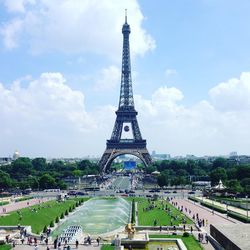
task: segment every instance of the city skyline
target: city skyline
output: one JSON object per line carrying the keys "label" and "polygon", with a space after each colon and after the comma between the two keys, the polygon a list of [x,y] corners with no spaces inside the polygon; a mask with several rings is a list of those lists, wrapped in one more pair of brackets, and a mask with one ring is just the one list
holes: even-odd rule
{"label": "city skyline", "polygon": [[1,124],[0,151],[3,156],[12,154],[16,148],[23,155],[34,157],[38,156],[53,157],[79,157],[87,155],[101,155],[112,131],[119,98],[121,67],[122,41],[121,29],[124,22],[124,9],[128,9],[128,22],[131,28],[132,74],[133,89],[138,119],[143,136],[147,139],[149,151],[179,155],[193,154],[198,156],[209,155],[225,155],[233,151],[249,155],[250,96],[250,35],[246,31],[250,18],[248,14],[250,3],[243,1],[239,4],[234,1],[183,1],[177,4],[161,0],[158,5],[144,1],[114,1],[110,0],[94,1],[55,1],[17,0],[0,2],[1,23],[0,28],[0,106]]}

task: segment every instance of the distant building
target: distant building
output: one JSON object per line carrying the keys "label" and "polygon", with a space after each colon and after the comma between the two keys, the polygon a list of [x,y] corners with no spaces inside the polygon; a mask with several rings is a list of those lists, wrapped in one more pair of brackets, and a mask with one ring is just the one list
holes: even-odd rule
{"label": "distant building", "polygon": [[237,157],[237,152],[235,151],[231,152],[230,151],[229,157]]}
{"label": "distant building", "polygon": [[196,188],[200,189],[211,188],[211,181],[194,181],[193,183],[192,181],[192,185],[195,189]]}
{"label": "distant building", "polygon": [[16,150],[13,155],[13,160],[16,160],[20,157],[20,153]]}
{"label": "distant building", "polygon": [[11,163],[12,158],[10,157],[0,157],[0,165],[7,165]]}
{"label": "distant building", "polygon": [[193,160],[197,159],[197,157],[196,156],[191,154],[187,154],[186,157],[186,159]]}
{"label": "distant building", "polygon": [[155,152],[157,151],[153,150],[151,155],[154,160],[169,160],[171,158],[170,154],[160,154]]}

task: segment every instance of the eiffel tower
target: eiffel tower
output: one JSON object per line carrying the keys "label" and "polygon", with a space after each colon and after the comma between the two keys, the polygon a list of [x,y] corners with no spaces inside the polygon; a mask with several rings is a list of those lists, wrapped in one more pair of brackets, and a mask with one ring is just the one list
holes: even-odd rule
{"label": "eiffel tower", "polygon": [[[125,14],[125,23],[122,28],[123,38],[122,68],[121,80],[121,84],[119,104],[118,110],[116,112],[116,119],[111,137],[111,139],[107,141],[105,150],[99,163],[100,169],[104,172],[108,170],[112,162],[117,156],[126,154],[130,154],[135,156],[141,159],[145,166],[148,166],[152,160],[150,155],[146,147],[146,140],[142,138],[137,119],[136,117],[138,113],[135,109],[134,104],[131,73],[130,54],[129,37],[130,31],[130,27],[127,21],[127,14]],[[122,134],[130,132],[132,139],[127,139],[122,138]]]}

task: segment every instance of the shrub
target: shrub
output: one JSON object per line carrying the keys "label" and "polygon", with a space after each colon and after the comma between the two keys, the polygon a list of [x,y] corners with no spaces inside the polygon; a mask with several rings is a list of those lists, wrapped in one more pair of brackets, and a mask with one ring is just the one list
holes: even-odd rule
{"label": "shrub", "polygon": [[132,202],[132,206],[131,217],[131,223],[135,223],[135,202],[133,198]]}
{"label": "shrub", "polygon": [[65,216],[68,216],[69,213],[67,209],[65,212]]}
{"label": "shrub", "polygon": [[55,220],[56,223],[60,222],[59,221],[58,215]]}
{"label": "shrub", "polygon": [[50,223],[50,227],[54,227],[54,222],[52,220]]}
{"label": "shrub", "polygon": [[189,237],[189,233],[188,232],[184,232],[183,235],[183,237]]}
{"label": "shrub", "polygon": [[63,219],[64,218],[64,214],[62,213],[60,217],[60,219]]}
{"label": "shrub", "polygon": [[43,233],[46,233],[47,231],[47,226],[45,225],[43,229]]}

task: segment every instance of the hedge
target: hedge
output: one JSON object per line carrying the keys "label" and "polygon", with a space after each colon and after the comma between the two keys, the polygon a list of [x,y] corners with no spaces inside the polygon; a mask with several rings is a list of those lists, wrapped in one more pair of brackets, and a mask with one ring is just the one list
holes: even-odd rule
{"label": "hedge", "polygon": [[228,212],[224,209],[218,206],[214,205],[213,204],[201,201],[200,204],[204,206],[214,210],[221,213],[225,213]]}
{"label": "hedge", "polygon": [[197,198],[192,196],[189,196],[188,199],[196,202],[200,202],[201,201]]}
{"label": "hedge", "polygon": [[238,220],[245,223],[250,223],[250,219],[248,216],[248,218],[245,216],[232,211],[228,211],[228,216],[230,216],[230,217]]}

